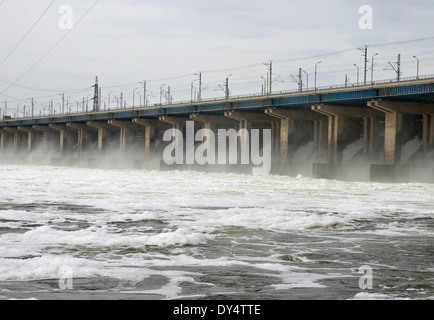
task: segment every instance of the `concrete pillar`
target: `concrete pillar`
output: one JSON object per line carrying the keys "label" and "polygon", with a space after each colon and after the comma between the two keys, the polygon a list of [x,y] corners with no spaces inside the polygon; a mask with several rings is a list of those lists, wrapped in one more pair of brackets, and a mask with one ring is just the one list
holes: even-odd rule
{"label": "concrete pillar", "polygon": [[99,155],[102,155],[105,146],[104,145],[104,140],[108,138],[113,127],[106,123],[90,121],[85,124],[88,126],[94,128],[98,130],[98,151]]}
{"label": "concrete pillar", "polygon": [[[375,109],[384,113],[386,118],[385,139],[385,165],[401,165],[401,155],[403,128],[403,114],[412,115],[429,115],[434,114],[434,104],[421,102],[412,102],[390,101],[380,99],[368,102],[368,107]],[[425,143],[427,146],[428,132],[431,132],[431,123],[427,117],[424,123],[424,132],[426,132]]]}
{"label": "concrete pillar", "polygon": [[373,155],[378,151],[379,143],[379,131],[380,119],[373,117],[364,117],[364,128],[363,130],[364,134],[363,138],[364,142],[364,151],[365,155],[369,158]]}
{"label": "concrete pillar", "polygon": [[13,135],[13,153],[16,154],[19,152],[20,147],[22,140],[22,131],[18,130],[19,129],[6,127],[3,129],[7,132],[8,132]]}
{"label": "concrete pillar", "polygon": [[120,148],[121,150],[125,150],[128,143],[128,139],[130,135],[131,132],[142,131],[143,131],[143,127],[140,126],[133,122],[129,121],[110,120],[109,119],[108,124],[119,129],[120,129]]}
{"label": "concrete pillar", "polygon": [[24,127],[18,127],[18,130],[20,130],[26,133],[27,135],[27,151],[29,155],[32,152],[33,148],[34,141],[36,140],[36,135],[41,131],[36,130],[32,128]]}
{"label": "concrete pillar", "polygon": [[60,140],[58,140],[58,136],[59,132],[47,126],[40,126],[36,125],[32,127],[35,130],[42,132],[42,142],[43,150],[46,152],[50,151],[54,145],[58,145],[60,150]]}
{"label": "concrete pillar", "polygon": [[[328,153],[329,163],[332,164],[338,165],[342,164],[344,148],[349,144],[357,140],[360,135],[359,127],[356,125],[361,123],[361,119],[365,118],[364,135],[364,140],[366,145],[365,149],[366,151],[371,150],[371,145],[368,148],[368,140],[370,145],[371,143],[371,132],[374,139],[375,133],[374,127],[371,128],[371,118],[377,119],[385,116],[382,113],[368,108],[356,107],[349,107],[326,105],[315,105],[311,107],[313,111],[326,115],[329,119],[328,140]],[[352,124],[350,123],[346,123],[345,119],[355,119]],[[372,125],[376,125],[376,121],[372,121]]]}
{"label": "concrete pillar", "polygon": [[132,122],[145,128],[145,158],[149,159],[151,152],[151,144],[156,135],[156,131],[160,126],[160,122],[156,120],[135,118]]}
{"label": "concrete pillar", "polygon": [[434,148],[434,114],[431,114],[430,129],[429,139],[430,143],[430,150],[433,150]]}
{"label": "concrete pillar", "polygon": [[[173,141],[175,144],[177,150],[184,150],[184,141],[182,140],[177,139],[178,135],[175,134],[175,131],[178,130],[182,133],[184,134],[186,127],[186,125],[187,121],[191,121],[189,118],[177,117],[160,116],[159,119],[162,122],[171,125],[173,129],[173,136],[175,137]],[[187,143],[186,150],[188,150],[188,147],[192,145],[194,149],[194,141],[189,141],[191,142],[186,141]]]}
{"label": "concrete pillar", "polygon": [[270,108],[265,111],[266,114],[279,120],[279,129],[280,127],[279,138],[280,160],[282,164],[291,163],[293,155],[297,146],[295,134],[296,135],[297,131],[304,129],[301,121],[314,121],[314,135],[315,147],[318,148],[319,144],[318,140],[319,136],[318,125],[327,118],[309,110],[280,109],[274,108]]}
{"label": "concrete pillar", "polygon": [[432,151],[434,146],[434,113],[433,115],[429,114],[424,114],[423,117],[423,144],[425,153],[428,153]]}
{"label": "concrete pillar", "polygon": [[216,122],[212,122],[207,116],[203,116],[199,114],[194,114],[190,116],[191,119],[198,122],[202,124],[204,129],[208,130],[205,134],[204,141],[205,139],[204,145],[208,151],[211,146],[210,144],[211,140],[209,133],[213,132],[213,134],[216,130]]}
{"label": "concrete pillar", "polygon": [[4,134],[3,129],[0,129],[0,153],[3,154],[4,152],[4,148],[5,136],[5,132]]}
{"label": "concrete pillar", "polygon": [[328,118],[326,117],[325,116],[323,120],[314,120],[314,151],[316,154],[320,154],[322,150],[327,150],[328,144]]}
{"label": "concrete pillar", "polygon": [[6,148],[8,137],[10,137],[11,133],[3,129],[0,129],[0,152],[1,154],[5,154],[6,152]]}
{"label": "concrete pillar", "polygon": [[67,123],[67,127],[73,130],[77,130],[77,146],[78,156],[80,159],[84,152],[90,144],[91,138],[91,132],[93,131],[97,131],[97,129],[88,126],[84,124],[72,123]]}
{"label": "concrete pillar", "polygon": [[49,126],[50,128],[59,132],[59,136],[60,154],[62,157],[65,156],[65,153],[70,153],[72,152],[73,144],[72,132],[70,128],[68,126],[64,125],[56,125],[50,124]]}
{"label": "concrete pillar", "polygon": [[[214,115],[200,114],[193,114],[189,117],[193,120],[202,124],[204,129],[208,129],[209,130],[215,134],[218,128],[226,128],[233,127],[233,125],[239,121],[232,121],[232,119],[227,118],[223,116]],[[210,137],[205,136],[205,145],[208,151],[210,147]]]}
{"label": "concrete pillar", "polygon": [[312,109],[317,112],[328,116],[328,162],[331,164],[342,164],[343,148],[342,143],[343,139],[344,123],[344,118],[338,114],[335,114],[323,109],[319,106],[313,106]]}
{"label": "concrete pillar", "polygon": [[179,130],[182,132],[185,130],[186,126],[186,122],[191,120],[188,118],[178,117],[160,116],[159,119],[162,122],[167,124],[172,125],[174,130]]}

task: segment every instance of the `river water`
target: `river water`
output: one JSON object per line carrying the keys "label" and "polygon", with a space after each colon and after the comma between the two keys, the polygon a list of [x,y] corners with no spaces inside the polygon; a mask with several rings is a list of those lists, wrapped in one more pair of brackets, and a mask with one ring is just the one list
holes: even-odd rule
{"label": "river water", "polygon": [[[257,177],[248,175],[186,172],[130,171],[8,165],[0,165],[0,299],[219,299],[240,300],[349,299],[434,299],[434,184],[386,184],[316,180],[300,176],[296,178],[276,176]],[[372,267],[372,288],[359,286],[371,274],[359,272],[362,266]]]}

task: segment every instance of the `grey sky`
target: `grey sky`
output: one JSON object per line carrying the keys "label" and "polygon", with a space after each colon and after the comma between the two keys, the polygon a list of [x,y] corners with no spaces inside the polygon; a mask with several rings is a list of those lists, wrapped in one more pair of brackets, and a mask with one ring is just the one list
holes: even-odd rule
{"label": "grey sky", "polygon": [[[297,85],[291,81],[291,74],[297,73],[299,66],[309,73],[312,81],[314,64],[323,59],[318,81],[320,85],[343,83],[347,73],[353,83],[356,79],[354,62],[362,67],[363,58],[356,48],[368,44],[381,44],[430,37],[434,28],[434,6],[432,1],[374,1],[352,0],[322,1],[318,0],[300,1],[276,0],[261,1],[255,0],[190,0],[176,1],[102,0],[86,17],[48,56],[16,84],[23,86],[50,91],[29,90],[14,86],[4,93],[10,97],[0,96],[0,101],[38,97],[42,104],[50,94],[57,100],[56,91],[89,87],[93,84],[94,77],[99,75],[102,88],[152,79],[149,85],[155,97],[161,84],[172,85],[176,100],[187,98],[194,72],[204,71],[204,81],[209,84],[207,96],[220,96],[215,88],[230,72],[234,93],[260,92],[261,78],[268,71],[260,63],[276,60],[276,72],[284,82],[275,82],[279,89],[294,89]],[[17,50],[0,69],[0,79],[13,83],[66,33],[58,27],[59,11],[60,5],[70,5],[74,11],[74,21],[78,20],[94,1],[58,0]],[[0,59],[6,56],[52,0],[5,0],[0,7]],[[434,39],[423,41],[370,48],[370,54],[379,52],[376,79],[394,78],[394,71],[383,71],[389,60],[394,62],[398,53],[403,54],[403,76],[415,76],[416,71],[414,55],[420,55],[422,74],[434,73]],[[359,8],[363,5],[371,5],[374,11],[374,30],[359,29]],[[352,48],[353,51],[324,57],[291,61],[291,59],[316,56]],[[118,93],[123,90],[130,92],[141,84],[107,89]],[[5,82],[0,82],[0,93],[9,85]],[[70,99],[81,99],[87,93],[80,93]],[[163,80],[184,74],[184,78]],[[253,67],[237,69],[244,66]]]}

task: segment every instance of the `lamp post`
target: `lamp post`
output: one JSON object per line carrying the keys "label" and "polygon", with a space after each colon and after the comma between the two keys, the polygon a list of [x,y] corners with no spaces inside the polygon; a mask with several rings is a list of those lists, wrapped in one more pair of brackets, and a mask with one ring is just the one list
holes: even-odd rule
{"label": "lamp post", "polygon": [[359,85],[359,81],[360,69],[355,63],[354,65],[357,69],[357,85]]}
{"label": "lamp post", "polygon": [[192,81],[191,84],[191,103],[193,103],[195,96],[194,92],[195,90],[194,84],[197,80],[198,82],[198,79],[196,79]]}
{"label": "lamp post", "polygon": [[315,66],[315,91],[317,91],[317,75],[318,65],[322,63],[322,61],[319,61]]}
{"label": "lamp post", "polygon": [[264,84],[261,86],[263,87],[262,90],[262,94],[265,95],[266,95],[267,89],[267,83],[269,81],[262,76],[260,77],[264,80]]}
{"label": "lamp post", "polygon": [[110,105],[111,99],[111,95],[113,92],[112,90],[108,95],[108,111],[110,111]]}
{"label": "lamp post", "polygon": [[374,65],[375,67],[374,60],[375,56],[376,56],[380,53],[376,53],[376,54],[372,56],[372,60],[371,75],[371,84],[374,84]]}
{"label": "lamp post", "polygon": [[303,69],[303,73],[305,73],[306,77],[306,91],[310,90],[309,89],[309,74],[304,70]]}
{"label": "lamp post", "polygon": [[142,108],[142,96],[139,92],[136,93],[140,98],[139,102],[140,100],[140,108]]}
{"label": "lamp post", "polygon": [[133,110],[135,107],[135,96],[136,90],[139,88],[135,88],[133,91]]}
{"label": "lamp post", "polygon": [[416,56],[412,56],[417,60],[417,78],[419,81],[419,74],[420,68],[419,70],[420,65],[420,61]]}

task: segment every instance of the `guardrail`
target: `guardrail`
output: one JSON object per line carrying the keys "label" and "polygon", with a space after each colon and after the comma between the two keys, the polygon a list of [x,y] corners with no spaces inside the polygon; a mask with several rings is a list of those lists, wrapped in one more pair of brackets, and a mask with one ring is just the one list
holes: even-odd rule
{"label": "guardrail", "polygon": [[[356,88],[372,88],[378,85],[387,84],[411,82],[414,81],[434,80],[434,75],[423,75],[425,76],[401,78],[398,82],[398,79],[379,80],[374,82],[370,82],[366,84],[356,83],[352,83],[329,86],[326,86],[314,88],[308,88],[301,91],[299,89],[287,90],[264,94],[263,93],[232,96],[228,99],[230,100],[253,98],[271,98],[275,96],[293,94],[304,94],[309,93],[316,94],[320,94],[325,91],[349,88],[353,89]],[[131,111],[145,109],[141,107],[130,107],[128,108],[112,108],[109,110],[91,111],[83,112],[76,112],[53,114],[45,114],[38,116],[27,116],[20,118],[7,117],[9,119],[2,119],[7,121],[14,120],[22,120],[34,118],[59,117],[64,116],[70,116],[101,112],[105,113],[113,111]],[[164,103],[160,104],[154,104],[153,106],[149,106],[146,108],[156,108],[169,107],[175,105],[188,105],[201,103],[218,102],[222,102],[229,101],[225,98],[217,97],[215,98],[211,98],[201,99],[200,101],[194,100],[188,100],[172,102],[171,104]]]}

